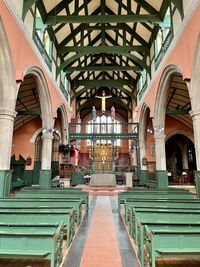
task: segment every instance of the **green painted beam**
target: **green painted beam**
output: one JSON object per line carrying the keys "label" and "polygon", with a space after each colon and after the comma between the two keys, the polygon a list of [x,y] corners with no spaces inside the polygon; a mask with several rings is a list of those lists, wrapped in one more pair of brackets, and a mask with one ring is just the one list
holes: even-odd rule
{"label": "green painted beam", "polygon": [[[92,89],[88,86],[89,87],[85,86],[84,88],[80,90],[75,92],[75,93],[71,98],[71,102],[72,102],[79,96],[80,96],[89,89]],[[134,94],[121,86],[116,86],[115,88],[121,91],[122,91],[128,96],[132,99],[136,101],[136,98]]]}
{"label": "green painted beam", "polygon": [[173,2],[171,3],[175,3],[174,4],[178,10],[181,16],[181,17],[183,21],[184,16],[183,1],[181,0],[170,0]]}
{"label": "green painted beam", "polygon": [[142,68],[139,66],[133,66],[127,65],[127,66],[105,65],[106,66],[98,65],[91,65],[93,66],[79,67],[81,66],[73,67],[67,67],[63,70],[66,72],[70,73],[76,71],[84,72],[87,71],[130,71],[130,70],[138,72],[142,71]]}
{"label": "green painted beam", "polygon": [[79,80],[74,82],[73,84],[73,88],[80,86],[89,86],[90,88],[106,86],[111,87],[121,86],[126,85],[133,86],[128,79],[124,79],[112,80],[108,79],[102,80],[93,80],[85,79],[83,80]]}
{"label": "green painted beam", "polygon": [[39,0],[24,0],[23,4],[22,19],[24,20],[27,13],[32,6],[33,5]]}
{"label": "green painted beam", "polygon": [[111,46],[104,45],[100,46],[67,46],[62,48],[59,52],[61,53],[78,52],[83,53],[87,52],[88,54],[105,53],[109,53],[128,52],[135,51],[144,53],[149,54],[149,50],[148,48],[141,45],[125,46],[127,45],[121,46],[117,45],[115,46]]}
{"label": "green painted beam", "polygon": [[22,110],[17,112],[17,115],[26,115],[37,116],[41,115],[41,110],[39,109],[35,109],[37,110]]}
{"label": "green painted beam", "polygon": [[[88,53],[86,50],[85,52],[79,53],[71,57],[67,60],[62,63],[57,69],[57,77],[61,71],[71,63],[75,62],[75,61],[84,56],[88,55]],[[146,69],[147,73],[151,73],[150,67],[142,60],[131,54],[127,52],[127,53],[119,51],[117,54],[120,55],[124,56],[132,60],[142,67],[142,68]],[[102,53],[97,51],[96,54]]]}
{"label": "green painted beam", "polygon": [[181,109],[167,109],[166,112],[167,115],[184,115],[189,114],[189,110]]}
{"label": "green painted beam", "polygon": [[150,15],[97,15],[99,16],[93,15],[87,15],[89,16],[83,15],[75,15],[67,16],[61,15],[54,17],[56,16],[47,16],[46,21],[45,19],[44,24],[50,25],[49,24],[53,25],[63,23],[79,23],[83,24],[94,23],[126,23],[143,22],[158,23],[162,21],[158,15],[156,14],[152,14]]}
{"label": "green painted beam", "polygon": [[153,12],[153,14],[157,14],[159,17],[159,12],[151,5],[147,2],[143,0],[133,0],[139,5],[151,15]]}
{"label": "green painted beam", "polygon": [[121,134],[116,133],[112,134],[112,133],[105,134],[97,133],[93,134],[79,133],[69,133],[69,140],[75,139],[78,140],[85,140],[89,139],[94,140],[100,140],[104,139],[108,140],[112,139],[111,140],[123,139],[124,140],[138,140],[138,134],[136,133],[119,133]]}

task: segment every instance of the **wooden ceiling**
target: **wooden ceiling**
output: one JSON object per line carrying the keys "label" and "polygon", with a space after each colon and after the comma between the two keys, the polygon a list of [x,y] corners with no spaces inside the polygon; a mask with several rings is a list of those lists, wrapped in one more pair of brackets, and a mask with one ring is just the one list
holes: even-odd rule
{"label": "wooden ceiling", "polygon": [[103,89],[107,94],[112,96],[108,103],[124,110],[127,114],[132,111],[132,101],[136,100],[137,96],[137,82],[144,69],[151,77],[150,54],[150,50],[157,34],[161,23],[163,23],[170,4],[177,9],[183,17],[183,8],[181,0],[92,0],[24,0],[23,19],[25,17],[29,9],[35,5],[40,18],[57,50],[61,63],[57,68],[57,75],[64,72],[71,84],[71,101],[76,100],[77,106],[77,112],[88,112],[94,104],[100,110],[99,99],[95,97],[102,94]]}

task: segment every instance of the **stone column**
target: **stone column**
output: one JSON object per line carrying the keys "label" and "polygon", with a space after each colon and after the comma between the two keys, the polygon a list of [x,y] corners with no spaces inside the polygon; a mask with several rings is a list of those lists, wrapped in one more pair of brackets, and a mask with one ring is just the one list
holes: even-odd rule
{"label": "stone column", "polygon": [[142,158],[145,157],[146,157],[146,147],[144,146],[140,146],[140,164],[141,168],[140,173],[140,180],[139,184],[142,185],[147,185],[148,174],[147,165],[143,165],[142,162]]}
{"label": "stone column", "polygon": [[42,140],[43,138],[42,147],[42,152],[41,167],[39,181],[39,186],[45,188],[50,188],[51,186],[51,166],[52,148],[52,144],[53,136],[52,131],[50,132],[43,132],[43,135]]}
{"label": "stone column", "polygon": [[196,111],[191,111],[190,114],[191,118],[192,116],[193,124],[194,137],[195,149],[196,159],[197,171],[195,171],[195,177],[196,185],[197,197],[200,198],[200,110]]}
{"label": "stone column", "polygon": [[182,153],[182,160],[183,170],[188,170],[189,169],[188,162],[188,154],[187,147],[187,143],[183,146]]}
{"label": "stone column", "polygon": [[5,197],[9,196],[10,190],[12,172],[10,169],[10,164],[12,147],[13,129],[14,122],[14,118],[15,118],[17,113],[14,111],[7,110],[1,108],[0,111],[0,127],[1,131],[0,138],[0,152],[1,150],[0,157],[0,197]]}
{"label": "stone column", "polygon": [[157,187],[160,188],[167,188],[168,186],[168,173],[166,169],[166,164],[165,145],[165,136],[163,132],[163,131],[159,132],[155,132],[154,136],[155,142],[156,160],[156,173]]}

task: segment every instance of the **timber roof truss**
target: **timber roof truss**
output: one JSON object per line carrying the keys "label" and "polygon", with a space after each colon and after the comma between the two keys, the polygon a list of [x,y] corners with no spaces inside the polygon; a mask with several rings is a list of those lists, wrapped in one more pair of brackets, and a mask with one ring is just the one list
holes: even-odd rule
{"label": "timber roof truss", "polygon": [[38,9],[44,24],[57,50],[61,63],[57,68],[57,75],[64,71],[71,84],[72,94],[72,101],[76,99],[77,107],[77,111],[80,111],[90,103],[92,105],[97,94],[106,88],[112,96],[112,102],[119,104],[127,111],[131,111],[132,104],[132,100],[136,99],[137,91],[137,82],[143,70],[151,77],[151,67],[150,50],[158,32],[160,23],[162,23],[170,4],[177,8],[183,18],[183,8],[181,0],[93,0],[24,0],[23,19],[31,7],[35,4]]}

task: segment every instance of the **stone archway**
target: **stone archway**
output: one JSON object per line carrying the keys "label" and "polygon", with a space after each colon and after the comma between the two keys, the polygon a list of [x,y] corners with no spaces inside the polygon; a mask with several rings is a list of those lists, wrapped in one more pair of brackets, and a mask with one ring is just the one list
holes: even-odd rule
{"label": "stone archway", "polygon": [[143,164],[143,159],[145,159],[147,158],[146,153],[147,133],[147,127],[150,114],[150,110],[147,104],[144,104],[141,111],[140,115],[139,134],[139,142],[140,160],[140,164],[141,168],[140,173],[140,184],[146,185],[148,176],[147,165],[145,164]]}
{"label": "stone archway", "polygon": [[13,132],[13,127],[14,119],[16,115],[15,108],[16,94],[17,90],[16,88],[15,73],[10,49],[5,29],[2,21],[0,17],[0,127],[1,131],[0,140],[0,151],[4,151],[0,153],[0,196],[8,196],[10,191],[11,173],[9,170],[10,168],[10,164],[12,144]]}
{"label": "stone archway", "polygon": [[173,78],[176,73],[182,74],[182,71],[180,67],[176,65],[169,65],[163,72],[163,73],[160,80],[158,88],[155,102],[154,119],[153,125],[154,127],[155,151],[156,155],[156,176],[158,187],[167,187],[168,185],[168,179],[166,167],[165,141],[165,131],[164,133],[165,125],[166,108],[167,102],[167,96],[169,87],[171,82]]}
{"label": "stone archway", "polygon": [[61,140],[62,144],[67,144],[69,135],[68,131],[69,131],[68,117],[67,114],[66,110],[63,104],[62,104],[60,105],[59,105],[57,109],[58,119],[60,123]]}
{"label": "stone archway", "polygon": [[24,76],[28,75],[29,74],[34,76],[37,85],[39,97],[41,105],[42,128],[48,128],[46,129],[53,128],[53,125],[52,106],[50,93],[46,79],[42,71],[39,67],[35,66],[33,66],[29,68],[24,72]]}
{"label": "stone archway", "polygon": [[39,183],[41,187],[50,187],[51,175],[51,161],[52,151],[53,129],[53,116],[51,99],[50,92],[46,79],[42,71],[39,67],[35,66],[31,66],[31,67],[24,71],[24,77],[30,76],[31,75],[34,79],[34,81],[36,85],[39,98],[41,112],[42,126],[42,146],[41,167],[40,174]]}

